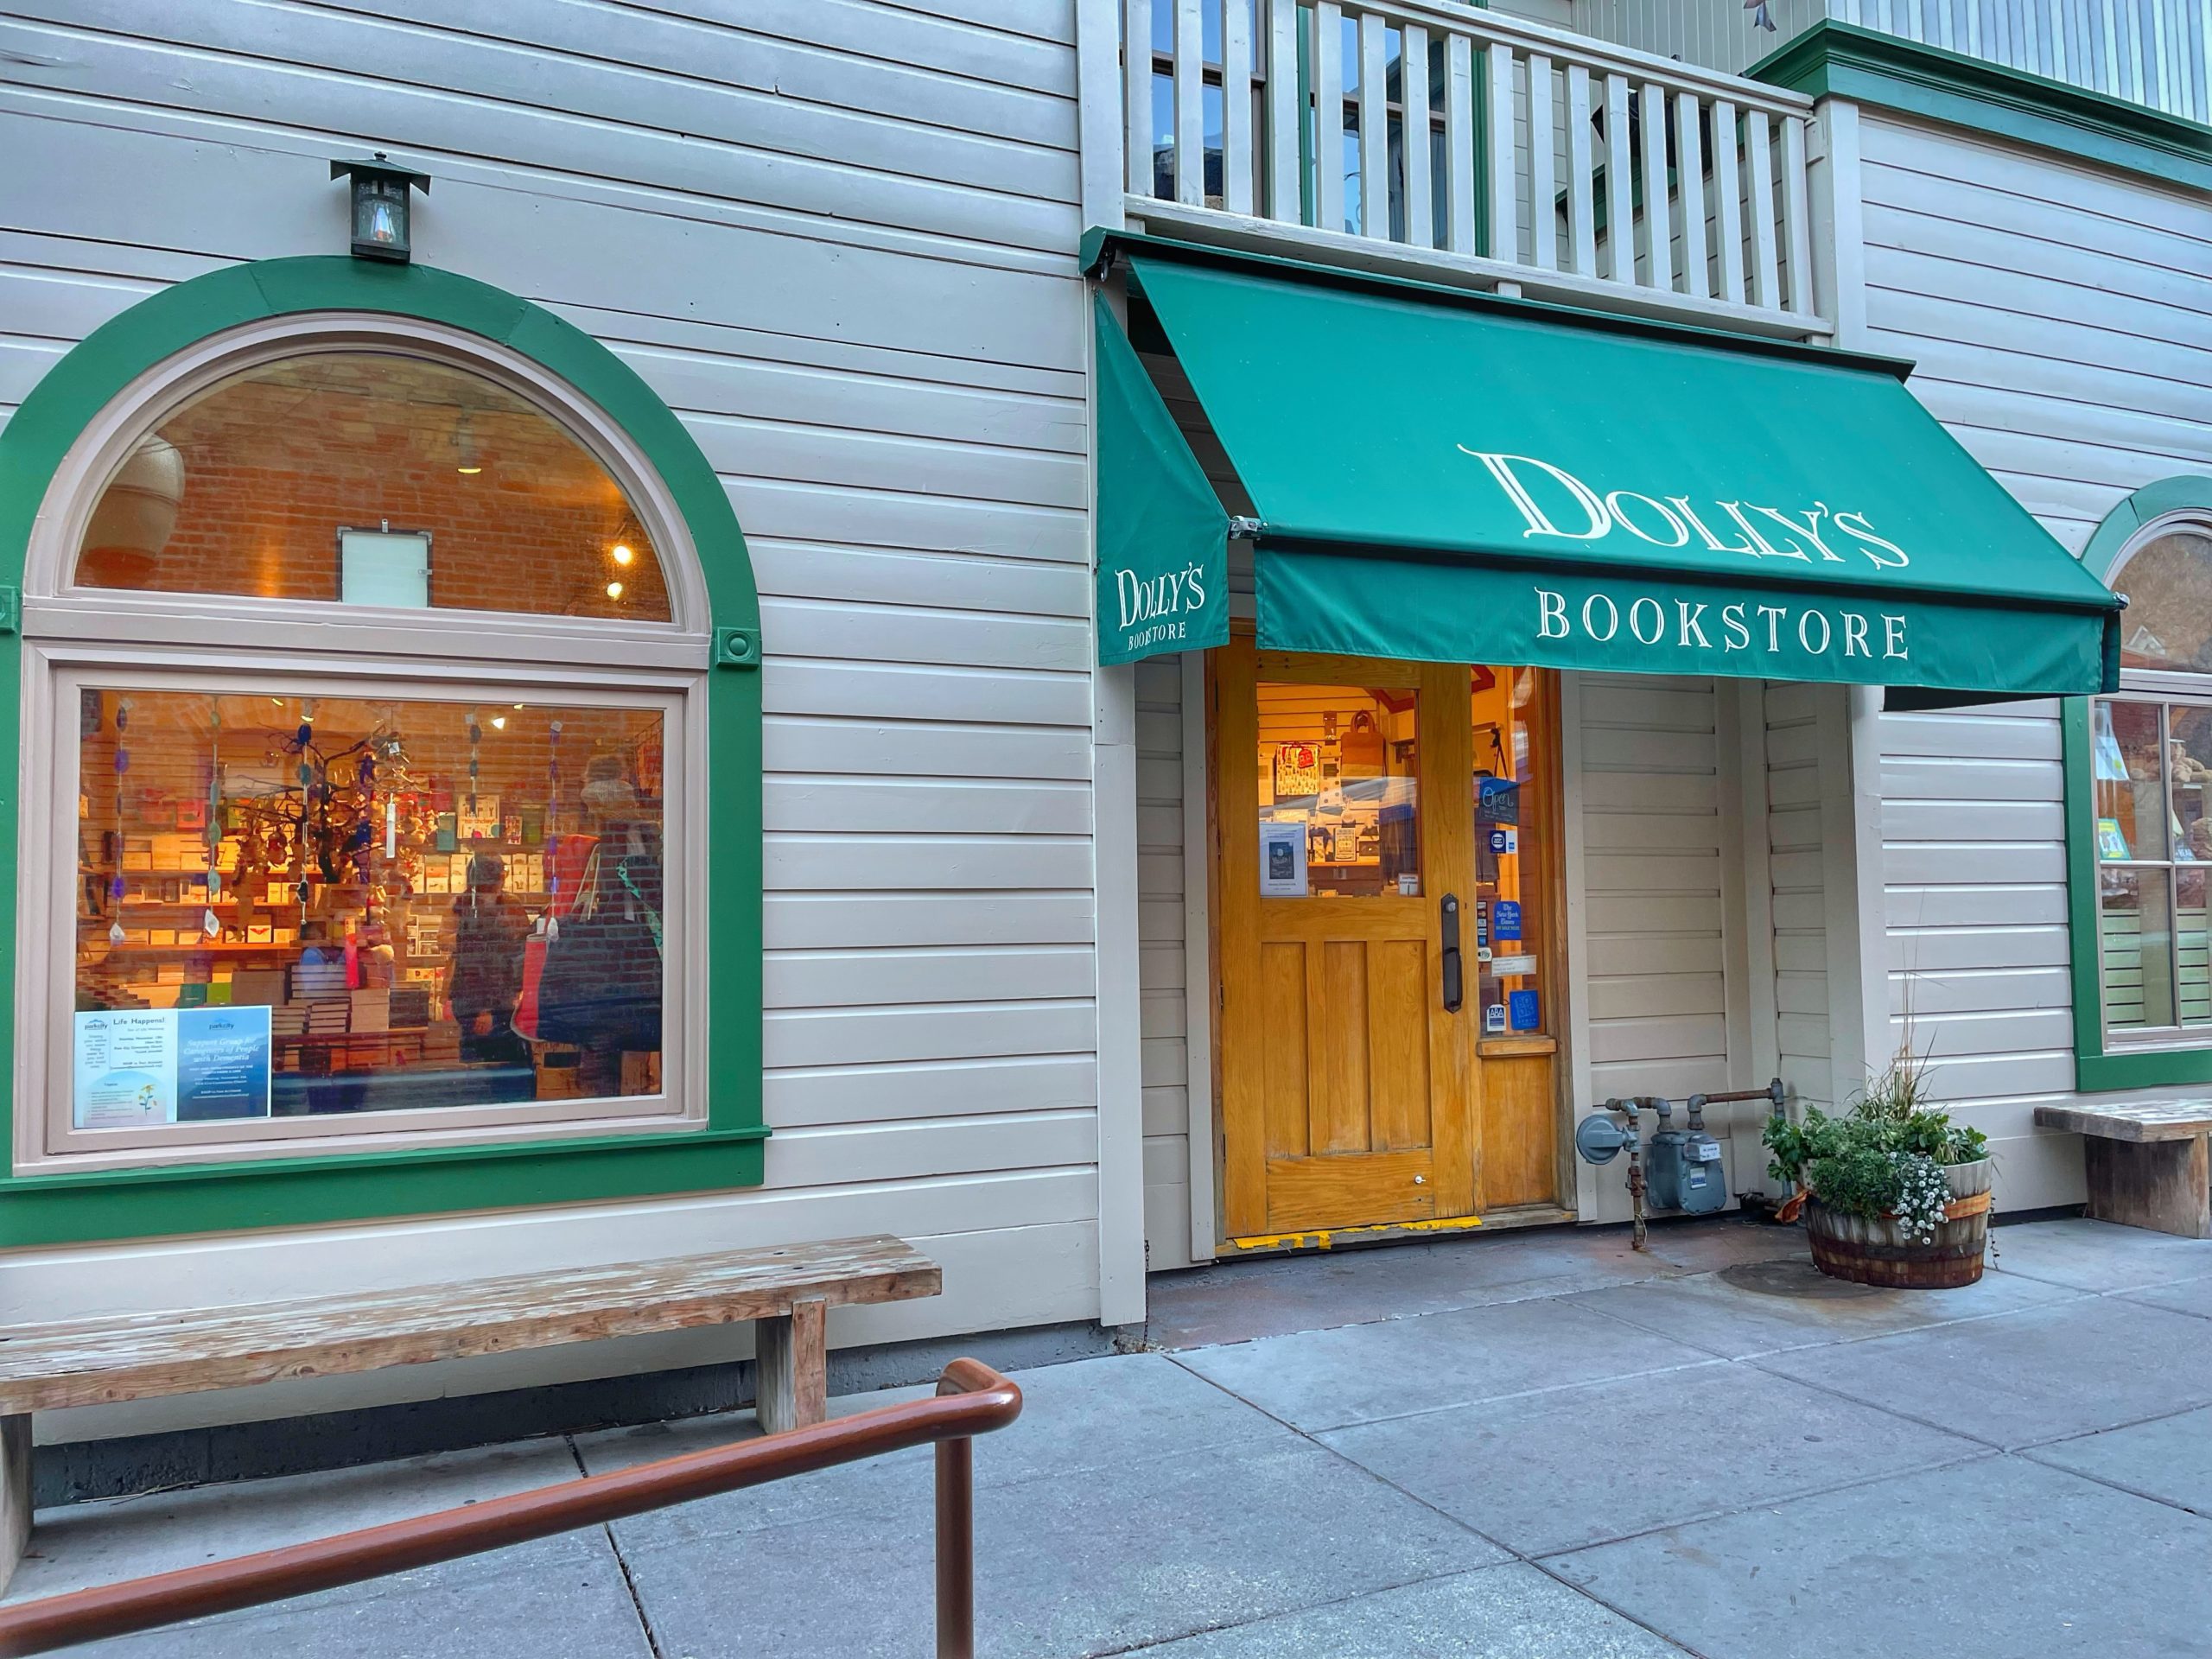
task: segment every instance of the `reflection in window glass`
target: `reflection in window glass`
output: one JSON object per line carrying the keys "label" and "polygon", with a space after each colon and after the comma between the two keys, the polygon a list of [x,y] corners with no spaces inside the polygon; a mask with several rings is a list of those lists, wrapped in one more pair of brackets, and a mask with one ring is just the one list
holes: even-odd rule
{"label": "reflection in window glass", "polygon": [[667,622],[672,611],[659,556],[620,485],[569,429],[505,386],[475,372],[391,351],[313,352],[261,365],[224,378],[172,410],[131,449],[102,487],[79,551],[76,582],[94,588]]}
{"label": "reflection in window glass", "polygon": [[1421,893],[1415,694],[1409,690],[1264,683],[1258,686],[1261,892],[1267,898],[1348,895],[1418,897]]}
{"label": "reflection in window glass", "polygon": [[2107,868],[2101,872],[2100,929],[2105,1016],[2108,1027],[2118,1030],[2173,1027],[2176,1023],[2176,1001],[2172,961],[2173,943],[2168,893],[2168,873],[2163,869]]}
{"label": "reflection in window glass", "polygon": [[2096,750],[2096,798],[2100,854],[2107,860],[2161,861],[2168,858],[2169,827],[2164,779],[2164,710],[2155,702],[2113,702],[2097,704]]}
{"label": "reflection in window glass", "polygon": [[1485,668],[1473,670],[1471,702],[1479,1005],[1482,1034],[1490,1037],[1547,1034],[1551,1015],[1544,993],[1542,941],[1550,937],[1544,874],[1544,814],[1536,809],[1553,783],[1541,770],[1542,751],[1535,725],[1538,678],[1530,669]]}
{"label": "reflection in window glass", "polygon": [[2122,666],[2191,671],[2212,671],[2212,535],[2196,530],[2179,530],[2158,537],[2132,555],[2113,581],[2127,594],[2130,604],[2123,620]]}
{"label": "reflection in window glass", "polygon": [[74,1127],[143,1130],[180,1122],[652,1095],[662,1091],[664,720],[656,709],[89,689],[80,696]]}

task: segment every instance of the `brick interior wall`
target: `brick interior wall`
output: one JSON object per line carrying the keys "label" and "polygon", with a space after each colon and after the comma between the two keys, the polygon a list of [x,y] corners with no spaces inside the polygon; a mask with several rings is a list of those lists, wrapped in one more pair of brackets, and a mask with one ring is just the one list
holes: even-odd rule
{"label": "brick interior wall", "polygon": [[[173,531],[154,559],[88,549],[79,578],[107,587],[327,601],[340,599],[338,532],[341,528],[430,532],[431,603],[436,607],[669,620],[667,586],[650,541],[620,486],[569,431],[501,385],[449,366],[393,353],[319,353],[259,367],[224,381],[175,413],[156,429],[182,457],[185,483]],[[611,556],[618,543],[636,555],[626,568]]]}

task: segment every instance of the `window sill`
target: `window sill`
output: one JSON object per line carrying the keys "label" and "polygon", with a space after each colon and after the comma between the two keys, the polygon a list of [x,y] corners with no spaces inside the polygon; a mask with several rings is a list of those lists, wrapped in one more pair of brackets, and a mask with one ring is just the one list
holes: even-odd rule
{"label": "window sill", "polygon": [[2126,1090],[2169,1085],[2212,1083],[2212,1043],[2203,1046],[2126,1049],[2098,1054],[2081,1053],[2076,1058],[2076,1090],[2085,1094]]}
{"label": "window sill", "polygon": [[1478,1040],[1478,1054],[1484,1058],[1492,1058],[1548,1056],[1557,1052],[1558,1042],[1553,1036],[1533,1036],[1485,1038]]}
{"label": "window sill", "polygon": [[15,1176],[0,1183],[0,1249],[543,1206],[756,1185],[761,1181],[766,1127],[328,1154],[302,1158]]}

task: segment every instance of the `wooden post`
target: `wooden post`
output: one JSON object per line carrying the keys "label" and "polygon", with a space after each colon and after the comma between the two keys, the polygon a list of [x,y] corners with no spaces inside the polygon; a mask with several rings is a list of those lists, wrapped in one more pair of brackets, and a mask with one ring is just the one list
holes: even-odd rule
{"label": "wooden post", "polygon": [[941,1441],[936,1446],[935,1543],[938,1659],[975,1659],[974,1612],[972,1440],[963,1438]]}
{"label": "wooden post", "polygon": [[789,1315],[756,1319],[756,1413],[763,1430],[772,1433],[820,1423],[826,1418],[826,1301],[819,1297],[793,1300]]}
{"label": "wooden post", "polygon": [[2212,1169],[2208,1168],[2208,1137],[2201,1135],[2190,1139],[2136,1141],[2088,1138],[2083,1147],[2088,1200],[2086,1213],[2092,1218],[2193,1238],[2212,1237]]}
{"label": "wooden post", "polygon": [[26,1548],[32,1525],[33,1503],[31,1475],[33,1454],[31,1414],[22,1413],[0,1417],[0,1592],[3,1592]]}

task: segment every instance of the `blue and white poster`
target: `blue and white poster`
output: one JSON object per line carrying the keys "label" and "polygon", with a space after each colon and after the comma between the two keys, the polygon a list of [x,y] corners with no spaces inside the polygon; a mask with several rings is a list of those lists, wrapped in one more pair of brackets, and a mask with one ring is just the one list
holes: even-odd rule
{"label": "blue and white poster", "polygon": [[1521,902],[1500,899],[1492,906],[1492,928],[1496,939],[1500,942],[1520,941],[1522,938],[1522,913]]}
{"label": "blue and white poster", "polygon": [[74,1016],[74,1124],[80,1128],[132,1128],[180,1122],[264,1117],[270,1115],[271,1063],[270,1009],[264,1006],[79,1011]]}
{"label": "blue and white poster", "polygon": [[1539,1030],[1541,1023],[1539,992],[1533,989],[1510,991],[1508,999],[1511,1027],[1517,1032]]}

